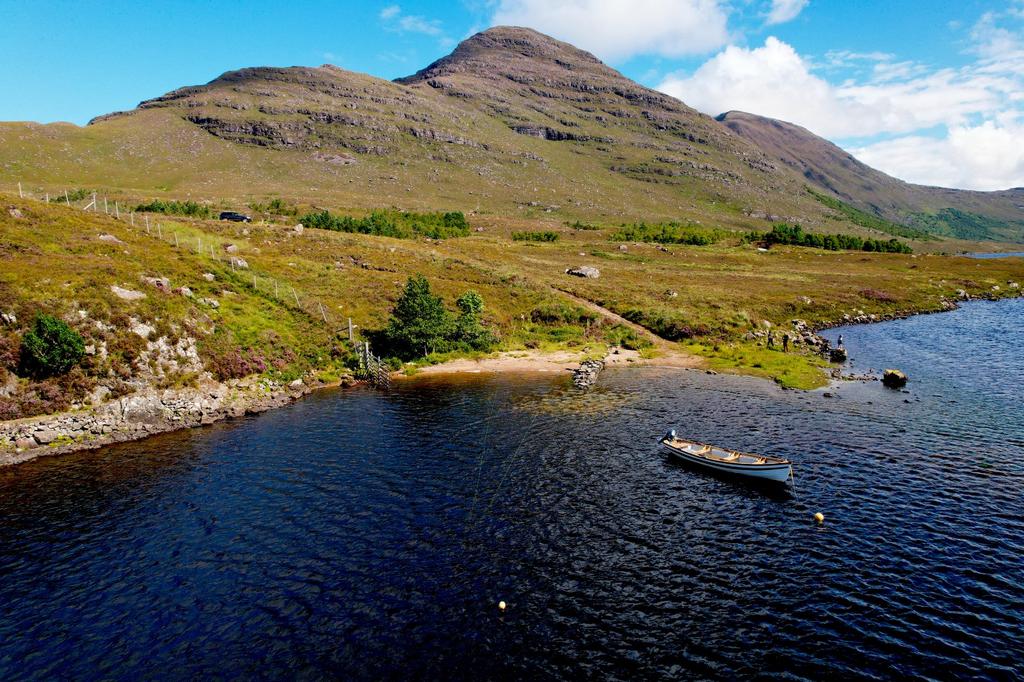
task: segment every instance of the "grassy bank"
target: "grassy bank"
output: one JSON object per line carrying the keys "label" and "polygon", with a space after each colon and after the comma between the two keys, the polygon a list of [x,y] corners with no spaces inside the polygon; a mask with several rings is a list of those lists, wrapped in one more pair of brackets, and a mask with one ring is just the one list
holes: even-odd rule
{"label": "grassy bank", "polygon": [[[1024,264],[1018,259],[982,260],[934,255],[881,254],[780,246],[764,251],[743,242],[741,233],[725,231],[716,243],[703,246],[622,241],[615,227],[582,230],[557,222],[468,214],[468,228],[447,239],[391,237],[290,227],[266,222],[241,224],[158,214],[143,215],[110,217],[60,205],[0,196],[0,311],[17,319],[0,327],[0,361],[13,368],[11,354],[39,311],[67,320],[91,350],[74,376],[34,383],[20,378],[17,393],[35,396],[23,409],[45,411],[130,392],[140,385],[193,385],[204,371],[224,379],[259,372],[285,381],[315,372],[330,380],[346,372],[353,362],[346,321],[351,317],[358,333],[382,328],[408,276],[422,273],[450,307],[467,288],[479,291],[485,302],[482,321],[498,338],[495,350],[573,350],[599,354],[609,344],[690,352],[706,357],[711,367],[756,374],[792,387],[809,388],[825,381],[818,357],[765,350],[749,334],[759,328],[789,329],[794,318],[816,326],[858,315],[936,309],[963,290],[973,295],[1006,296],[1018,293],[1009,283],[1024,280]],[[571,277],[565,269],[584,264],[600,269],[598,279]],[[540,241],[514,239],[523,232],[557,235]],[[5,369],[0,385],[14,381]]]}

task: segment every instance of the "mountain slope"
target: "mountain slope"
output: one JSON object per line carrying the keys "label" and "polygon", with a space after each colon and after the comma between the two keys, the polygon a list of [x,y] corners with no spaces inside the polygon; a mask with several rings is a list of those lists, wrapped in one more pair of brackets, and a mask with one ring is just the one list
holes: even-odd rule
{"label": "mountain slope", "polygon": [[34,195],[57,194],[72,188],[97,189],[123,201],[159,197],[204,200],[233,207],[277,195],[299,204],[349,208],[454,209],[533,219],[584,220],[603,222],[680,220],[744,230],[765,228],[767,223],[787,220],[816,231],[850,231],[878,237],[879,226],[819,200],[804,189],[809,182],[880,216],[951,236],[1021,238],[1024,213],[1013,193],[970,193],[909,186],[862,165],[830,144],[794,127],[765,125],[766,120],[729,113],[721,123],[670,97],[629,80],[588,53],[526,28],[496,27],[468,38],[447,56],[409,77],[389,81],[332,67],[248,68],[223,74],[206,85],[185,87],[141,103],[136,109],[99,116],[83,128],[66,124],[0,123],[0,189],[14,190],[19,182]]}
{"label": "mountain slope", "polygon": [[775,164],[757,147],[674,99],[634,83],[582,51],[528,29],[493,28],[467,39],[450,55],[411,77],[392,82],[331,67],[253,68],[227,73],[203,86],[186,87],[140,104],[135,110],[100,116],[84,128],[66,125],[0,124],[0,181],[49,191],[78,186],[127,190],[135,194],[237,199],[277,194],[313,203],[368,207],[392,204],[410,208],[477,208],[511,215],[598,219],[692,219],[743,228],[764,225],[755,214],[822,224],[828,211],[801,192],[803,179]]}
{"label": "mountain slope", "polygon": [[868,166],[837,146],[797,125],[744,112],[733,111],[720,115],[717,119],[737,134],[755,144],[778,162],[800,173],[812,184],[857,207],[885,218],[940,235],[971,239],[991,239],[1024,240],[1024,188],[995,192],[980,192],[916,185],[899,180]]}

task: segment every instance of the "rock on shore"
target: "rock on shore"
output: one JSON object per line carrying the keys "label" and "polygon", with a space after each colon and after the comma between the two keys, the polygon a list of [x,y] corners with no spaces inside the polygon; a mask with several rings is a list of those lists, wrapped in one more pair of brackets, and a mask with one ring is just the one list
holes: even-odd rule
{"label": "rock on shore", "polygon": [[574,370],[572,379],[574,386],[579,389],[584,389],[592,386],[596,383],[598,375],[605,365],[604,361],[596,360],[587,360],[582,362],[578,368]]}
{"label": "rock on shore", "polygon": [[907,375],[898,369],[885,369],[883,375],[882,382],[886,387],[897,389],[904,387],[907,383],[908,379]]}
{"label": "rock on shore", "polygon": [[41,416],[0,423],[0,466],[15,464],[46,455],[60,454],[138,439],[154,434],[213,423],[223,419],[256,413],[284,405],[311,391],[312,387],[301,381],[285,386],[263,378],[250,377],[228,383],[209,382],[197,388],[170,390],[145,390],[91,408],[54,415]]}

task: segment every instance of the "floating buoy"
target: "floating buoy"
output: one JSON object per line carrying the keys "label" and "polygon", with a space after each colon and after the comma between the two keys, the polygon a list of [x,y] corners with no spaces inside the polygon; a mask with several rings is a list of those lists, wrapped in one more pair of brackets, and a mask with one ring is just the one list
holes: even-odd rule
{"label": "floating buoy", "polygon": [[823,514],[820,512],[815,512],[814,517],[819,524],[824,522],[825,518]]}
{"label": "floating buoy", "polygon": [[498,606],[499,610],[503,611],[505,610],[507,606],[505,601],[499,601]]}

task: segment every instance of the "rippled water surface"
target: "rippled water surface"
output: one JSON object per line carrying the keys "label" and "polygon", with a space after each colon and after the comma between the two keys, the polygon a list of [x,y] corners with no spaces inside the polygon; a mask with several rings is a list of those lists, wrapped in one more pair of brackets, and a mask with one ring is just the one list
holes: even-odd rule
{"label": "rippled water surface", "polygon": [[[858,369],[896,365],[910,375],[909,393],[889,391],[874,382],[809,393],[782,391],[768,382],[690,372],[641,369],[607,371],[591,393],[574,393],[563,376],[476,377],[406,381],[386,395],[364,390],[320,393],[287,408],[235,422],[70,457],[45,459],[0,472],[0,678],[473,678],[965,678],[1020,679],[1024,649],[1024,410],[1021,401],[1024,301],[970,304],[957,312],[841,331]],[[723,445],[788,456],[796,462],[796,495],[754,489],[669,463],[654,442],[669,427]]]}

